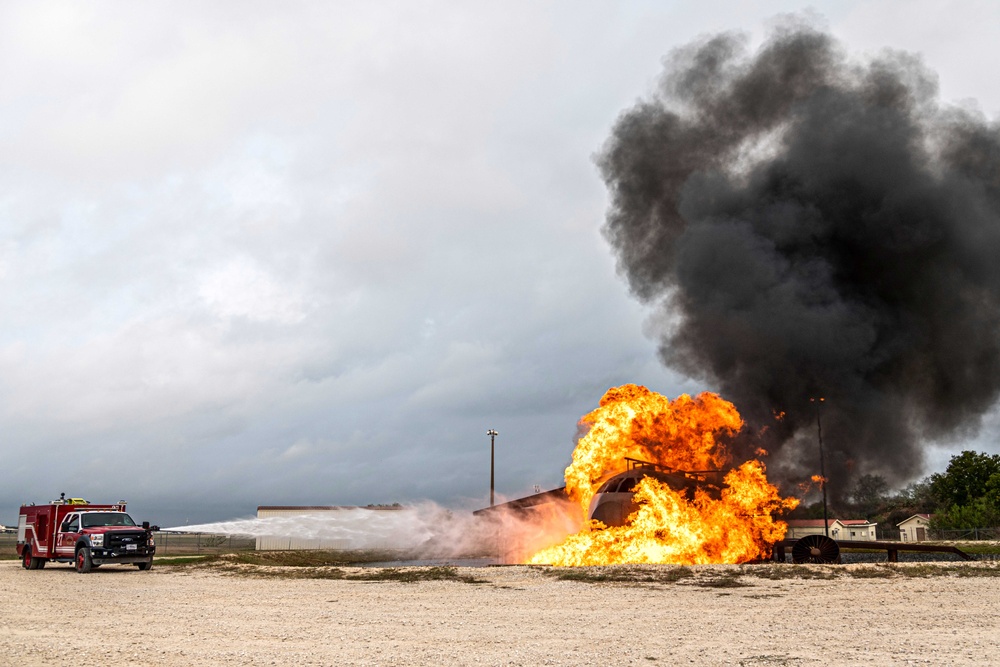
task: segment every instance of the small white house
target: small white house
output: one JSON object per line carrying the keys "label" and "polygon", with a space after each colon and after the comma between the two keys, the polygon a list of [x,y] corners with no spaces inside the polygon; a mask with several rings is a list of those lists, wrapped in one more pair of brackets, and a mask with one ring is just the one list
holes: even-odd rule
{"label": "small white house", "polygon": [[931,518],[931,514],[916,514],[897,524],[900,534],[900,540],[904,542],[919,542],[928,539],[927,535]]}
{"label": "small white house", "polygon": [[[788,531],[786,535],[786,539],[797,539],[809,535],[824,535],[824,523],[823,519],[794,519],[785,521],[788,525]],[[831,519],[829,521],[831,530],[835,521]]]}
{"label": "small white house", "polygon": [[[876,531],[877,523],[873,523],[863,519],[829,519],[829,537],[837,540],[848,541],[852,540],[859,541],[876,541]],[[786,539],[796,539],[809,535],[824,535],[824,519],[801,519],[785,521],[789,527]]]}
{"label": "small white house", "polygon": [[876,531],[877,524],[866,520],[858,519],[852,520],[837,520],[834,528],[831,532],[831,536],[836,539],[849,541],[853,540],[862,541],[873,541],[877,540]]}

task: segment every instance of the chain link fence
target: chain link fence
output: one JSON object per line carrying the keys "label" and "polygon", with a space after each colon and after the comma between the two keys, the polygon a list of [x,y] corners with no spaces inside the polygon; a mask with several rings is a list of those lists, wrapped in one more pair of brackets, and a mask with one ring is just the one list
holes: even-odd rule
{"label": "chain link fence", "polygon": [[[924,541],[946,542],[959,541],[1000,541],[1000,527],[980,527],[982,528],[959,529],[927,529]],[[893,526],[884,527],[879,526],[876,530],[878,540],[889,541],[900,541],[900,534],[899,529]]]}
{"label": "chain link fence", "polygon": [[928,529],[928,538],[932,540],[949,541],[978,541],[982,540],[995,541],[1000,540],[1000,527],[994,527],[990,528],[977,528],[956,530]]}
{"label": "chain link fence", "polygon": [[252,550],[256,549],[256,537],[230,536],[200,533],[186,533],[156,532],[154,536],[158,556],[177,555],[192,555],[213,554]]}

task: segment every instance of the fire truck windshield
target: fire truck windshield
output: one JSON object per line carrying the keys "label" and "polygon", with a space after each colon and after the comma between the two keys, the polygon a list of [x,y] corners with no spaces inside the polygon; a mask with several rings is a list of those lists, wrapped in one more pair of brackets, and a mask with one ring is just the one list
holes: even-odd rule
{"label": "fire truck windshield", "polygon": [[81,515],[82,527],[121,526],[134,526],[136,525],[132,519],[127,513],[121,512],[86,512]]}

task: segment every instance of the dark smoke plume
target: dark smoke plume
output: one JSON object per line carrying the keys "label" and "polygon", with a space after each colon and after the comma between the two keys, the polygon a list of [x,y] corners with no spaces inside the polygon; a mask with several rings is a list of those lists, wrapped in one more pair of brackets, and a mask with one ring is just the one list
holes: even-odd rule
{"label": "dark smoke plume", "polygon": [[789,474],[817,472],[816,413],[810,397],[825,396],[822,419],[831,489],[842,494],[851,472],[880,473],[898,483],[922,471],[922,443],[974,434],[985,411],[996,403],[1000,384],[1000,130],[977,113],[940,105],[935,78],[915,57],[892,52],[862,63],[850,60],[833,37],[800,24],[780,29],[755,54],[748,54],[742,38],[723,34],[672,53],[656,93],[622,115],[598,161],[612,198],[604,231],[635,296],[660,308],[661,359],[670,367],[713,384],[737,407],[776,457],[771,466]]}

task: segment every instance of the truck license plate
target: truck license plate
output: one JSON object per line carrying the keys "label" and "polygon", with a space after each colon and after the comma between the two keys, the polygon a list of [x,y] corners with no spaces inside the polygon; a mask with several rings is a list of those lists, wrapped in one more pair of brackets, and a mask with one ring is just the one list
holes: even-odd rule
{"label": "truck license plate", "polygon": [[132,551],[137,549],[137,545],[133,544],[129,544],[125,546],[127,551]]}

